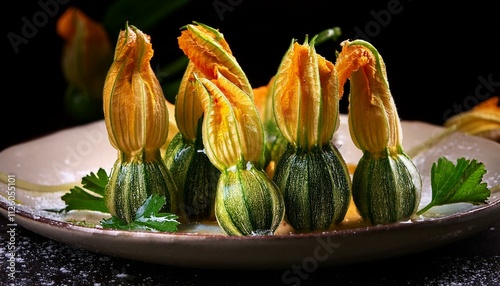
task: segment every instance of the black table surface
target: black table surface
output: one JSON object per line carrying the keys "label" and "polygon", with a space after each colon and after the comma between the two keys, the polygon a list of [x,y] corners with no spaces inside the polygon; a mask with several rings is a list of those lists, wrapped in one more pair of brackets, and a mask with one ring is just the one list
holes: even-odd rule
{"label": "black table surface", "polygon": [[[330,267],[320,267],[310,272],[297,272],[295,284],[289,283],[285,274],[292,269],[254,270],[237,270],[184,268],[144,262],[109,256],[92,252],[55,241],[39,235],[20,226],[16,226],[16,256],[15,263],[10,264],[4,254],[0,262],[0,285],[162,285],[500,285],[500,218],[497,223],[478,233],[441,247],[419,253],[363,263]],[[9,237],[9,228],[7,218],[0,216],[1,254],[7,253]],[[15,276],[9,276],[11,264],[15,266]]]}

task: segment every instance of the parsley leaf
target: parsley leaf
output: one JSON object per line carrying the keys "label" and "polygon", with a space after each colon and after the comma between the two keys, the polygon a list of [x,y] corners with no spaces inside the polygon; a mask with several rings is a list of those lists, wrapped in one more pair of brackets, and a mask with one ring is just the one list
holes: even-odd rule
{"label": "parsley leaf", "polygon": [[[100,223],[105,228],[109,228],[121,230],[140,230],[173,232],[177,231],[177,225],[181,223],[177,222],[178,216],[174,214],[159,212],[166,201],[165,196],[155,195],[151,195],[137,211],[134,221],[128,224],[114,216],[107,219],[102,219]],[[61,198],[66,204],[64,211],[77,210],[82,210],[99,211],[105,213],[109,213],[104,198],[106,185],[108,184],[109,176],[102,167],[95,173],[91,173],[82,178],[82,187],[76,186],[71,189],[69,193],[64,194]]]}
{"label": "parsley leaf", "polygon": [[98,211],[107,213],[109,212],[103,199],[106,185],[107,185],[109,178],[105,170],[100,168],[96,174],[92,172],[84,177],[83,177],[81,182],[84,188],[76,186],[71,189],[69,193],[64,194],[61,198],[66,204],[65,211],[76,210],[85,210]]}
{"label": "parsley leaf", "polygon": [[431,170],[431,181],[432,195],[431,202],[416,213],[420,215],[434,206],[463,202],[470,203],[476,205],[486,203],[491,193],[486,184],[481,180],[486,172],[484,164],[474,159],[470,160],[463,158],[458,159],[456,165],[444,157],[440,157],[437,162],[432,165]]}
{"label": "parsley leaf", "polygon": [[144,230],[156,232],[158,231],[173,232],[177,231],[177,227],[179,223],[177,220],[179,216],[172,214],[159,212],[165,203],[166,201],[165,197],[155,194],[150,196],[138,210],[133,221],[131,223],[127,223],[114,216],[108,219],[101,220],[101,224],[103,228],[109,228],[121,230],[129,230],[142,231]]}

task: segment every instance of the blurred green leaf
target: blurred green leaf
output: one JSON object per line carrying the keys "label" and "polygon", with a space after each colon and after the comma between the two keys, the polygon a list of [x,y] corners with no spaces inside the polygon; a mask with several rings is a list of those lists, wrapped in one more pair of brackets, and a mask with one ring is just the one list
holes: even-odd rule
{"label": "blurred green leaf", "polygon": [[107,27],[108,31],[115,32],[123,29],[124,23],[128,22],[144,31],[144,30],[148,30],[169,15],[188,3],[191,0],[146,0],[142,1],[132,0],[117,0],[107,10],[102,22],[105,27]]}

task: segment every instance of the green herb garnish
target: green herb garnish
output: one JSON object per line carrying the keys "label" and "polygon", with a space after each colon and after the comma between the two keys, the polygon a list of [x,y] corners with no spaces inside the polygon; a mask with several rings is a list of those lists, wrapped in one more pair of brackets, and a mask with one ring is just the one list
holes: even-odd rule
{"label": "green herb garnish", "polygon": [[84,188],[77,186],[73,187],[70,191],[61,197],[66,204],[65,211],[76,210],[83,210],[98,211],[108,213],[108,210],[103,199],[106,185],[109,179],[108,175],[104,169],[100,168],[96,174],[92,172],[88,175],[84,176],[81,182]]}
{"label": "green herb garnish", "polygon": [[458,159],[456,165],[444,157],[440,157],[437,162],[432,165],[431,170],[431,178],[432,198],[430,203],[416,213],[418,216],[435,206],[463,202],[477,205],[486,203],[491,193],[486,184],[481,180],[486,172],[484,164],[474,159],[470,160],[463,158]]}
{"label": "green herb garnish", "polygon": [[175,232],[179,223],[177,220],[178,216],[168,213],[163,213],[159,212],[164,205],[166,201],[165,197],[153,193],[137,211],[134,221],[127,223],[114,216],[108,219],[101,220],[101,224],[103,228],[109,228],[121,230],[131,230],[140,231],[144,230],[149,231],[154,231]]}
{"label": "green herb garnish", "polygon": [[[101,220],[101,224],[103,228],[108,228],[122,230],[139,230],[158,231],[173,232],[177,231],[178,216],[168,213],[161,213],[160,211],[166,201],[165,197],[158,195],[151,195],[137,211],[134,221],[128,224],[113,215],[111,218]],[[61,197],[66,204],[64,211],[79,210],[99,211],[105,213],[109,213],[104,198],[106,186],[109,180],[109,176],[102,167],[96,173],[92,172],[81,179],[82,187],[78,186],[71,188],[70,192]]]}

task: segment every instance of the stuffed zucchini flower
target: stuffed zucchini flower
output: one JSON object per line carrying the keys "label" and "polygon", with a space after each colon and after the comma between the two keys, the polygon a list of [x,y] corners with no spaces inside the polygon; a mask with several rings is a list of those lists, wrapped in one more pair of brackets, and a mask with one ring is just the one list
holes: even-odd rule
{"label": "stuffed zucchini flower", "polygon": [[201,78],[214,79],[218,77],[218,73],[222,74],[252,98],[252,89],[245,74],[232,54],[231,50],[222,33],[212,27],[196,22],[181,27],[181,34],[178,38],[179,47],[190,60],[185,71],[176,97],[175,116],[179,132],[175,136],[165,152],[164,159],[176,182],[179,190],[182,194],[179,198],[179,205],[185,210],[188,217],[194,220],[215,219],[215,194],[220,172],[208,159],[202,138],[200,125],[204,111],[195,87],[194,73]]}
{"label": "stuffed zucchini flower", "polygon": [[150,61],[153,55],[153,51],[150,37],[134,26],[127,24],[124,30],[120,32],[115,51],[114,59],[106,78],[103,95],[103,106],[106,126],[110,143],[118,152],[118,156],[111,173],[108,185],[106,187],[105,199],[110,213],[127,222],[132,221],[137,210],[151,194],[159,194],[166,197],[165,211],[175,213],[177,205],[176,198],[176,186],[161,156],[160,149],[167,139],[169,123],[168,111],[162,89],[150,65]]}
{"label": "stuffed zucchini flower", "polygon": [[[259,114],[253,100],[253,90],[244,72],[233,55],[227,42],[219,31],[201,23],[196,22],[183,27],[178,40],[179,46],[190,60],[178,96],[181,100],[178,110],[182,110],[183,118],[177,117],[180,132],[202,135],[203,150],[197,153],[206,154],[211,164],[221,173],[216,182],[214,208],[216,220],[223,230],[230,235],[273,235],[282,220],[284,211],[283,199],[276,186],[263,170],[265,145],[263,128]],[[195,126],[197,115],[202,115],[203,124]],[[181,126],[188,122],[190,127],[185,128]]]}
{"label": "stuffed zucchini flower", "polygon": [[215,211],[217,220],[222,229],[229,235],[273,235],[283,219],[284,213],[283,197],[277,187],[261,167],[265,146],[264,141],[264,130],[257,109],[249,95],[218,72],[216,79],[197,78],[196,83],[198,92],[204,111],[202,135],[207,155],[212,163],[222,172],[218,182],[215,201]]}
{"label": "stuffed zucchini flower", "polygon": [[288,143],[287,148],[276,163],[273,179],[284,194],[286,213],[285,217],[289,224],[297,231],[307,231],[328,229],[343,220],[348,209],[351,195],[351,182],[347,167],[343,158],[337,148],[332,143],[332,137],[339,124],[339,84],[336,68],[332,63],[316,53],[315,46],[316,35],[309,43],[307,37],[303,45],[293,41],[283,58],[274,79],[274,84],[272,89],[274,114],[277,125],[281,133]]}
{"label": "stuffed zucchini flower", "polygon": [[183,209],[188,219],[197,221],[204,220],[215,220],[215,212],[214,207],[217,182],[220,175],[220,171],[212,165],[206,154],[202,139],[200,126],[203,114],[203,109],[200,101],[196,93],[194,82],[194,71],[199,72],[192,61],[189,61],[176,96],[175,115],[178,131],[169,144],[164,154],[164,160],[168,168],[173,176],[180,194],[178,198],[179,202],[179,206]]}
{"label": "stuffed zucchini flower", "polygon": [[353,199],[360,214],[363,218],[373,224],[382,224],[408,220],[416,211],[420,201],[422,184],[420,175],[415,165],[403,150],[402,141],[402,128],[393,97],[389,88],[386,69],[383,59],[373,45],[363,40],[342,41],[342,49],[338,56],[336,64],[338,70],[341,87],[349,78],[350,84],[349,107],[348,119],[351,137],[354,143],[363,153],[353,175]]}

